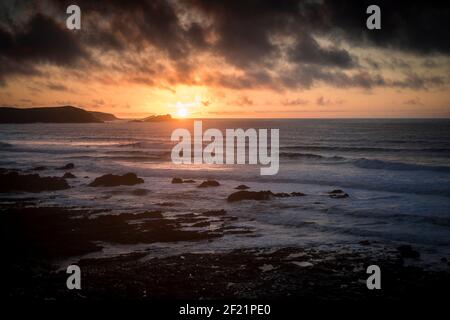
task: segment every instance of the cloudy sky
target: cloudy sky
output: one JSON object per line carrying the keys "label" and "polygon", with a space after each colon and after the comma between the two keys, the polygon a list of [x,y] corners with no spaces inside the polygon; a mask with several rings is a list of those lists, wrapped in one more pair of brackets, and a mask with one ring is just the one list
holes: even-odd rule
{"label": "cloudy sky", "polygon": [[[168,113],[193,117],[282,117],[450,117],[450,6],[444,2],[416,1],[364,1],[292,0],[264,1],[260,0],[222,1],[205,0],[163,1],[98,1],[92,0],[48,1],[1,1],[0,6],[0,106],[36,106],[73,105],[92,110],[110,112],[123,117],[142,117],[147,115]],[[381,7],[382,30],[366,29],[366,9],[372,3]],[[66,7],[76,3],[81,9],[81,30],[67,30],[66,25]]]}

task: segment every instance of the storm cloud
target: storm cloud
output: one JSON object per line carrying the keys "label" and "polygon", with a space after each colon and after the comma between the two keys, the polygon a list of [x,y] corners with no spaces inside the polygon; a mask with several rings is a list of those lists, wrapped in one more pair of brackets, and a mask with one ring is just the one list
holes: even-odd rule
{"label": "storm cloud", "polygon": [[[169,86],[177,82],[191,84],[195,82],[193,72],[207,62],[203,57],[212,57],[234,71],[225,72],[214,65],[208,66],[212,70],[204,76],[204,80],[217,86],[239,90],[264,87],[273,89],[310,88],[319,83],[341,88],[356,87],[367,89],[386,86],[402,88],[429,88],[446,84],[450,80],[444,75],[419,75],[410,71],[409,63],[398,60],[387,62],[379,57],[360,57],[361,50],[378,50],[388,54],[392,49],[424,60],[422,66],[437,64],[434,60],[436,56],[448,58],[450,54],[450,16],[449,5],[443,2],[411,1],[407,3],[396,1],[376,1],[382,11],[382,30],[370,31],[364,26],[367,18],[366,9],[372,1],[322,1],[290,0],[265,1],[261,0],[235,1],[196,0],[176,1],[149,0],[145,1],[113,1],[81,0],[76,2],[82,9],[82,29],[75,32],[65,29],[65,9],[72,1],[47,1],[40,6],[24,0],[18,6],[7,3],[0,4],[0,85],[12,77],[39,75],[41,65],[51,65],[64,69],[83,68],[120,71],[130,82],[152,86]],[[400,75],[394,80],[380,70],[389,63],[397,67]],[[107,66],[101,56],[107,52],[118,60]],[[134,63],[126,63],[127,58]]]}

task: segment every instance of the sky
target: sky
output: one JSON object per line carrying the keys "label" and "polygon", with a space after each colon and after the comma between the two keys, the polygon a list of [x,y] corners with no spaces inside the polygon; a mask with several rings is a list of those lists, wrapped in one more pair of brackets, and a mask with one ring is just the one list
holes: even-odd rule
{"label": "sky", "polygon": [[[198,0],[100,1],[93,0],[67,1],[12,1],[0,1],[0,106],[32,107],[41,106],[72,105],[95,111],[109,112],[124,118],[139,118],[155,114],[171,114],[178,117],[221,118],[321,118],[450,117],[450,6],[444,2],[422,1],[280,0],[276,1],[251,0],[231,1]],[[76,3],[81,9],[81,30],[69,30],[66,26],[66,7]],[[367,7],[376,3],[381,9],[381,30],[366,29]]]}

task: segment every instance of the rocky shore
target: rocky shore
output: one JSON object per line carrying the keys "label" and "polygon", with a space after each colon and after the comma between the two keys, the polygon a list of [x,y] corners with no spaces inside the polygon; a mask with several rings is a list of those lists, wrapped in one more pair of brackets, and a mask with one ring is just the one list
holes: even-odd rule
{"label": "rocky shore", "polygon": [[[395,247],[363,240],[350,247],[337,245],[329,249],[314,247],[261,247],[226,251],[195,253],[171,253],[170,244],[204,242],[235,234],[253,237],[252,228],[232,225],[240,218],[221,208],[205,208],[199,212],[169,215],[170,202],[164,202],[160,210],[145,210],[128,213],[97,209],[42,206],[35,197],[19,197],[19,191],[37,192],[56,191],[70,187],[67,181],[72,176],[58,177],[42,177],[36,174],[3,169],[0,173],[4,179],[1,183],[0,216],[2,231],[3,256],[6,263],[5,285],[4,292],[9,299],[48,300],[95,300],[118,299],[124,300],[181,299],[304,299],[342,301],[402,300],[438,297],[450,284],[449,263],[443,257],[441,270],[431,270],[412,262],[420,261],[420,252],[407,245]],[[269,191],[246,191],[251,187],[239,185],[223,201],[239,205],[244,201],[266,201],[295,197],[309,197],[304,193],[293,190],[287,194]],[[148,247],[131,253],[92,258],[87,254],[103,252],[105,244],[126,245],[147,245],[156,243],[168,247],[165,256],[154,256]],[[108,174],[93,179],[89,185],[97,188],[141,184],[144,180],[131,173],[120,175]],[[82,271],[82,291],[68,291],[65,285],[67,277],[64,267],[68,260],[78,263]],[[368,265],[379,265],[382,270],[382,290],[368,290],[366,284]],[[198,183],[199,187],[223,188],[222,184],[214,180],[198,181],[175,177],[170,183],[180,184],[179,188]],[[342,190],[332,190],[325,196],[342,201],[351,196]],[[147,189],[135,189],[136,195],[146,195]],[[68,165],[57,169],[72,170],[76,166]]]}
{"label": "rocky shore", "polygon": [[[57,271],[48,261],[36,260],[29,264],[13,265],[9,272],[7,292],[11,299],[73,301],[92,301],[113,300],[132,301],[168,299],[212,300],[219,299],[248,299],[273,300],[354,301],[374,302],[379,301],[397,301],[443,299],[450,280],[449,272],[439,271],[426,271],[417,267],[406,266],[403,259],[394,251],[387,250],[382,254],[371,256],[358,252],[321,251],[309,248],[281,248],[277,250],[260,248],[249,250],[235,250],[230,252],[174,255],[166,257],[149,259],[149,253],[142,252],[108,258],[90,259],[82,259],[78,263],[82,271],[82,291],[68,291],[65,286],[67,275],[64,270]],[[372,264],[379,265],[383,271],[382,290],[368,290],[366,286],[366,267]]]}

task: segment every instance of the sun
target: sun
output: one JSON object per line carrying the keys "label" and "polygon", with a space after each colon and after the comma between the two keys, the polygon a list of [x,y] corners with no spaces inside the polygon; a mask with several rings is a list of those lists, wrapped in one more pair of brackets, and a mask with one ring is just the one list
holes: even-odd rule
{"label": "sun", "polygon": [[196,95],[194,100],[183,101],[179,101],[173,104],[168,104],[168,107],[176,110],[175,112],[175,116],[179,118],[186,118],[190,116],[193,112],[195,115],[195,110],[201,106],[202,104],[202,99],[200,95]]}
{"label": "sun", "polygon": [[187,117],[188,113],[187,109],[185,108],[181,108],[177,110],[176,115],[179,117],[183,118]]}

